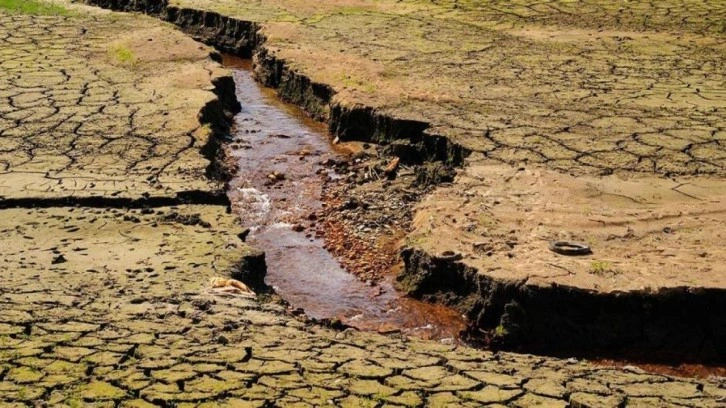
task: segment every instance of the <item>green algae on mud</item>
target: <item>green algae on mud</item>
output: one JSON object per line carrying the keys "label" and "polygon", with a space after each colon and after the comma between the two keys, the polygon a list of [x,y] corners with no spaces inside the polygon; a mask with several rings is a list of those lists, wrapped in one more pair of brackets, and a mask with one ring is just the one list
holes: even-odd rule
{"label": "green algae on mud", "polygon": [[71,15],[73,13],[66,8],[56,4],[33,0],[0,0],[0,9],[10,13],[24,14],[29,15],[42,15],[65,16]]}
{"label": "green algae on mud", "polygon": [[135,65],[136,61],[133,51],[126,46],[119,44],[115,44],[109,48],[109,56],[114,59],[119,63],[123,65],[131,66]]}

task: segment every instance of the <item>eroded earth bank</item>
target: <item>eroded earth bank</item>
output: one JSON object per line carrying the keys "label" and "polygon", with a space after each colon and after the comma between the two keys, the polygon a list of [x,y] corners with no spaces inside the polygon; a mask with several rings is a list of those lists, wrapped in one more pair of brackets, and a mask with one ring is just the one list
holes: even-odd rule
{"label": "eroded earth bank", "polygon": [[[725,254],[721,246],[726,219],[724,212],[724,56],[723,5],[718,1],[640,3],[624,6],[617,2],[503,2],[497,6],[457,2],[355,2],[302,4],[294,1],[268,1],[242,5],[232,1],[177,0],[175,1],[93,1],[106,7],[147,12],[173,23],[200,40],[241,56],[255,55],[257,79],[328,125],[331,133],[340,139],[379,143],[408,166],[436,160],[449,165],[464,165],[455,181],[426,196],[412,211],[400,284],[410,295],[454,306],[471,318],[473,336],[500,347],[587,352],[646,351],[644,358],[722,363],[726,355]],[[593,249],[589,256],[567,257],[549,251],[549,243],[561,240],[585,243]],[[421,170],[418,177],[436,179],[439,170]]]}
{"label": "eroded earth bank", "polygon": [[[290,315],[284,306],[262,300],[220,295],[209,288],[209,278],[236,276],[263,291],[264,255],[243,242],[244,233],[229,207],[224,184],[234,173],[219,144],[238,108],[231,73],[220,66],[218,53],[151,17],[108,12],[63,1],[20,11],[0,9],[0,166],[1,265],[0,288],[0,404],[7,406],[268,406],[485,406],[723,406],[726,390],[721,378],[687,379],[645,373],[635,368],[611,368],[578,361],[503,352],[497,353],[405,337],[327,328]],[[452,188],[490,162],[462,139],[432,131],[434,122],[392,115],[368,107],[329,108],[332,88],[278,66],[277,82],[310,111],[341,125],[333,128],[340,137],[384,140],[407,136],[398,151],[410,152],[412,162],[434,157],[457,165],[469,151],[470,162]],[[186,29],[218,36],[241,53],[260,43],[255,24],[234,21],[221,30],[219,15],[190,10],[182,14],[199,19]],[[461,263],[465,255],[456,255],[458,242],[435,247],[444,261]],[[722,146],[717,138],[708,160],[717,164],[709,181],[722,176]],[[173,15],[163,3],[130,1],[113,6],[147,6],[149,12]],[[699,195],[676,188],[709,204],[718,188]],[[433,253],[425,239],[408,245]],[[704,212],[716,227],[720,211]],[[556,178],[566,174],[542,167],[540,171]],[[347,79],[351,88],[367,86],[365,82]],[[718,251],[708,248],[706,258],[717,260]],[[718,107],[710,120],[722,124]],[[415,216],[412,227],[423,225]]]}

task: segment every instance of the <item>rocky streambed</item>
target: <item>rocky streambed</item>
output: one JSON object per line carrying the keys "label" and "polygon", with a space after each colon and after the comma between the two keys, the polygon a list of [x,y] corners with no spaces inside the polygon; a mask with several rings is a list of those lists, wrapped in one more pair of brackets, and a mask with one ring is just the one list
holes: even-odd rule
{"label": "rocky streambed", "polygon": [[[239,174],[231,180],[229,194],[234,210],[250,233],[246,241],[265,251],[267,268],[266,282],[292,306],[317,319],[339,320],[346,325],[385,332],[402,332],[454,343],[465,326],[464,319],[456,312],[447,308],[404,297],[395,290],[392,283],[398,248],[394,246],[387,252],[371,244],[360,250],[362,239],[350,236],[337,237],[342,245],[353,250],[344,260],[348,260],[350,266],[347,271],[336,256],[327,250],[335,232],[348,231],[355,227],[334,218],[331,214],[344,211],[350,204],[336,204],[327,190],[344,181],[348,174],[341,174],[333,164],[359,161],[352,152],[358,146],[347,144],[334,144],[325,127],[309,118],[297,107],[280,102],[271,90],[263,88],[254,80],[250,62],[230,57],[225,59],[226,66],[233,69],[241,111],[236,117],[229,150]],[[400,237],[401,227],[387,226],[389,230],[386,235],[392,242]],[[373,208],[369,208],[373,216],[382,214]],[[369,234],[372,229],[365,227],[361,234]],[[376,273],[368,273],[375,267]]]}

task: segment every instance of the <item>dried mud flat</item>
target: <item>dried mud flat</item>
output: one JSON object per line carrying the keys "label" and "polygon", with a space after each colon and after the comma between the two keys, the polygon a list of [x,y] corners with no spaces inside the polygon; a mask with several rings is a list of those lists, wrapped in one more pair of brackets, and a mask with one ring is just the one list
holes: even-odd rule
{"label": "dried mud flat", "polygon": [[514,406],[723,406],[726,390],[718,379],[690,380],[643,373],[636,369],[613,369],[567,360],[479,350],[352,331],[336,331],[296,320],[277,305],[250,300],[214,296],[206,288],[209,277],[252,271],[260,279],[261,254],[240,241],[235,218],[228,214],[221,180],[230,173],[220,163],[213,131],[225,128],[228,118],[224,111],[236,109],[229,74],[210,58],[211,49],[150,18],[95,11],[81,6],[68,15],[37,16],[0,12],[0,96],[8,103],[0,105],[1,183],[0,222],[2,252],[0,286],[0,406],[308,406],[331,404],[346,406],[475,406],[504,404]]}
{"label": "dried mud flat", "polygon": [[[249,3],[197,0],[118,2],[98,0],[93,3],[156,14],[200,39],[241,55],[254,55],[258,79],[330,126],[331,132],[342,140],[370,141],[390,145],[393,153],[414,163],[433,159],[466,166],[459,180],[422,203],[406,250],[403,286],[411,294],[457,306],[489,337],[506,346],[549,344],[574,349],[637,347],[667,356],[712,362],[726,357],[723,250],[725,150],[724,5],[720,2],[509,1],[483,4],[479,2],[304,2],[284,0]],[[592,245],[595,255],[576,260],[555,256],[544,249],[552,239],[580,240]],[[509,195],[509,188],[520,189],[518,198]]]}

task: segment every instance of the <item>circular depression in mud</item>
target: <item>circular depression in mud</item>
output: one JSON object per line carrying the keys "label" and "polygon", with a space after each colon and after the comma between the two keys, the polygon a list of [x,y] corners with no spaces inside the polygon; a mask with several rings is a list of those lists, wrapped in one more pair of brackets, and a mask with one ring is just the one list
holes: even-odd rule
{"label": "circular depression in mud", "polygon": [[305,116],[299,108],[281,102],[271,90],[263,88],[254,81],[249,61],[227,58],[224,64],[234,72],[237,97],[242,106],[241,112],[236,116],[230,153],[240,167],[237,177],[231,181],[229,196],[245,227],[252,231],[247,241],[265,251],[268,270],[266,280],[293,307],[304,309],[309,316],[316,318],[337,318],[349,325],[362,329],[384,331],[400,330],[407,334],[446,341],[458,341],[458,333],[465,328],[465,320],[454,310],[404,297],[393,288],[391,275],[374,286],[366,284],[344,270],[336,259],[325,249],[323,240],[308,233],[295,231],[294,227],[300,219],[313,218],[309,215],[322,208],[323,173],[328,172],[318,163],[346,154],[333,146],[325,126]]}

